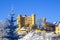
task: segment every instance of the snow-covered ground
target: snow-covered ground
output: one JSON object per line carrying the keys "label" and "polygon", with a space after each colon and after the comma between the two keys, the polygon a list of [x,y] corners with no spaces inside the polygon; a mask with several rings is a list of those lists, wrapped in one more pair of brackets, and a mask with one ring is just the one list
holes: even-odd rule
{"label": "snow-covered ground", "polygon": [[30,31],[27,35],[20,39],[18,40],[39,40],[39,38],[40,40],[39,35],[37,35],[36,31]]}
{"label": "snow-covered ground", "polygon": [[[57,37],[56,36],[58,35],[55,35],[52,31],[51,33],[47,33],[43,32],[44,33],[38,33],[35,31],[30,31],[30,32],[23,37],[24,38],[18,39],[21,40],[57,40]],[[55,37],[56,37],[56,38],[52,38]]]}
{"label": "snow-covered ground", "polygon": [[40,35],[40,33],[38,33],[35,31],[30,31],[29,33],[22,38],[18,40],[43,40],[43,36]]}

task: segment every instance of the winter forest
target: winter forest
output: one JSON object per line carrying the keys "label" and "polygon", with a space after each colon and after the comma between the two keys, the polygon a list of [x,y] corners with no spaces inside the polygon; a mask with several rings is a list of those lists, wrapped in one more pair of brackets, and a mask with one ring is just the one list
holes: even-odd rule
{"label": "winter forest", "polygon": [[17,25],[15,25],[16,19],[14,19],[14,14],[10,14],[10,18],[9,19],[5,19],[7,20],[3,22],[4,21],[0,21],[0,40],[18,40],[19,36],[18,34],[17,36],[17,33],[15,31],[17,27]]}

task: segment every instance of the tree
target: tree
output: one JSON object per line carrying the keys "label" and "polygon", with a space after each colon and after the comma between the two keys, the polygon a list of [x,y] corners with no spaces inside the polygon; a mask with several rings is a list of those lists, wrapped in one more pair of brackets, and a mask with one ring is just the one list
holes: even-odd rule
{"label": "tree", "polygon": [[14,20],[14,14],[10,14],[11,18],[10,16],[10,19],[8,19],[9,25],[6,26],[5,29],[8,29],[7,34],[8,35],[3,36],[10,40],[18,40],[19,36],[19,34],[18,36],[16,32],[15,34],[16,25],[14,25],[14,22],[17,20]]}
{"label": "tree", "polygon": [[4,32],[4,25],[2,24],[4,24],[1,20],[0,22],[0,40],[3,40]]}

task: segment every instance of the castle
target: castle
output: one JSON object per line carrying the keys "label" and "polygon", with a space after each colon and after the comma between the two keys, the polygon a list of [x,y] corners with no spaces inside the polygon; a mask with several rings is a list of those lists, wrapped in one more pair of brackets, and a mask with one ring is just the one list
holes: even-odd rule
{"label": "castle", "polygon": [[[17,23],[18,27],[16,31],[18,34],[24,34],[30,31],[33,25],[36,24],[36,16],[37,15],[33,14],[30,16],[26,16],[28,15],[22,16],[20,13],[17,17]],[[48,31],[46,30],[51,31],[52,31],[56,33],[56,34],[60,34],[60,28],[59,30],[60,27],[58,24],[59,27],[56,27],[56,25],[49,22],[46,22],[46,18],[43,18],[42,22],[43,21],[42,27],[44,28],[42,30],[38,28],[36,28],[36,31],[39,32]],[[58,29],[58,30],[57,31],[57,29]]]}
{"label": "castle", "polygon": [[23,16],[22,15],[18,15],[17,19],[17,23],[18,27],[17,32],[22,34],[25,33],[30,29],[31,29],[32,25],[35,24],[35,14],[32,14],[29,18],[27,15]]}

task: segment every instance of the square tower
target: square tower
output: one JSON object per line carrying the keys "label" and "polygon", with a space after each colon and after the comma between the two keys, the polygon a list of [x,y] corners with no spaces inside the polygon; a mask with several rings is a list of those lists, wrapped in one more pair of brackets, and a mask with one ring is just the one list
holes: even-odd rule
{"label": "square tower", "polygon": [[29,29],[31,28],[34,23],[35,25],[35,14],[33,14],[30,16],[24,15],[26,16],[19,15],[17,16],[17,20],[18,30],[17,28],[18,32],[21,31],[23,32],[23,30],[20,30],[24,27],[25,28],[24,32],[26,32],[26,28],[30,28]]}

